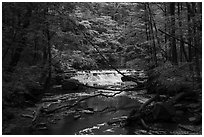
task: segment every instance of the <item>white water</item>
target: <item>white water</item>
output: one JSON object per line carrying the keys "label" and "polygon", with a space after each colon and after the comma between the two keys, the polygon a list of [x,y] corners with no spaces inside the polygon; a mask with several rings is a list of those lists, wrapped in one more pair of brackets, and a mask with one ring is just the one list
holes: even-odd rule
{"label": "white water", "polygon": [[[77,75],[73,77],[73,78],[78,80],[83,83],[86,84],[93,86],[98,85],[121,85],[123,82],[121,80],[122,75],[117,72],[114,70],[104,70],[102,71],[98,70],[95,70],[91,71],[81,71],[77,72]],[[132,70],[119,70],[126,75],[128,75],[135,74],[136,72],[138,73],[138,71]],[[141,71],[139,72],[140,74],[141,72]]]}

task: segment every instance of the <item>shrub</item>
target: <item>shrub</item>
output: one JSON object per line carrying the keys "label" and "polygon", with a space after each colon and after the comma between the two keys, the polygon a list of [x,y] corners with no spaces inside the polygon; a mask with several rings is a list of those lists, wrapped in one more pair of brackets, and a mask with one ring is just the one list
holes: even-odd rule
{"label": "shrub", "polygon": [[149,93],[156,92],[160,94],[168,94],[170,95],[175,94],[179,92],[188,90],[193,90],[194,86],[193,75],[192,71],[189,70],[189,65],[175,66],[170,63],[171,62],[166,62],[161,66],[157,67],[152,70],[151,69],[148,73],[149,77],[147,87],[148,85],[148,91]]}
{"label": "shrub", "polygon": [[76,55],[72,56],[75,58],[72,60],[72,62],[71,66],[76,69],[81,70],[88,70],[97,68],[97,64],[96,64],[95,60],[92,59],[87,57],[84,57],[80,55]]}

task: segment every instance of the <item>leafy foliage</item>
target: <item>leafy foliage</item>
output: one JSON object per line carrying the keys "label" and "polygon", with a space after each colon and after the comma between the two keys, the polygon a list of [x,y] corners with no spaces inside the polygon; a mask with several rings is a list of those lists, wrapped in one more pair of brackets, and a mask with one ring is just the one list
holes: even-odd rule
{"label": "leafy foliage", "polygon": [[[201,70],[201,55],[196,53],[201,50],[202,41],[201,21],[202,23],[201,3],[174,3],[174,15],[170,14],[170,6],[173,3],[143,3],[125,2],[77,3],[60,3],[56,2],[52,3],[25,3],[27,2],[20,3],[2,3],[2,57],[4,73],[12,73],[3,78],[4,84],[11,86],[7,78],[17,74],[18,78],[14,78],[14,83],[18,81],[26,88],[25,83],[28,81],[35,81],[31,85],[36,82],[47,83],[39,79],[39,75],[46,78],[51,76],[59,67],[61,69],[57,71],[64,71],[69,70],[72,66],[76,69],[87,69],[110,68],[107,62],[111,63],[114,67],[124,67],[137,68],[138,66],[144,68],[155,68],[153,75],[159,78],[158,81],[165,85],[172,84],[167,87],[175,87],[176,83],[181,83],[190,77],[188,73],[185,77],[179,75],[191,71],[187,70],[181,71],[178,67],[168,64],[168,60],[172,62],[173,55],[178,54],[178,65],[188,62],[194,62],[192,66],[196,69],[197,75],[199,75]],[[40,72],[36,75],[32,70],[32,66],[37,66],[36,69]],[[106,62],[95,48],[99,50],[107,60]],[[19,75],[30,76],[21,79]],[[19,69],[25,71],[16,73]],[[175,43],[171,42],[175,39]],[[173,50],[172,47],[177,48]],[[164,31],[164,33],[158,30]]]}
{"label": "leafy foliage", "polygon": [[163,65],[155,68],[153,70],[149,71],[149,83],[148,88],[149,86],[149,92],[157,92],[161,94],[167,94],[165,93],[172,95],[179,92],[184,91],[191,91],[196,88],[195,79],[195,74],[193,71],[189,70],[189,65],[193,65],[192,64],[186,63],[180,66],[175,66],[173,65],[169,62],[168,62]]}

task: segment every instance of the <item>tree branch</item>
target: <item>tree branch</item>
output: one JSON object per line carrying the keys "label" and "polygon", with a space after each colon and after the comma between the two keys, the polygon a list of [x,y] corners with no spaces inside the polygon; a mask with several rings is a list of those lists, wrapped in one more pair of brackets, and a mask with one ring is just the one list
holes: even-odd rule
{"label": "tree branch", "polygon": [[162,33],[163,33],[168,36],[174,38],[179,41],[181,41],[186,44],[190,46],[191,47],[192,47],[197,50],[199,54],[202,54],[202,50],[199,50],[199,49],[188,42],[185,41],[175,37],[165,32],[160,29],[157,29]]}
{"label": "tree branch", "polygon": [[71,105],[67,104],[59,107],[52,110],[48,110],[44,109],[43,111],[47,113],[47,114],[52,113],[60,109],[65,108],[69,109],[74,107],[80,103],[81,102],[88,99],[99,96],[103,96],[108,98],[109,97],[113,97],[117,95],[118,94],[122,93],[124,91],[119,91],[121,92],[117,92],[112,95],[108,95],[104,94],[101,93],[86,97],[79,100],[73,104]]}

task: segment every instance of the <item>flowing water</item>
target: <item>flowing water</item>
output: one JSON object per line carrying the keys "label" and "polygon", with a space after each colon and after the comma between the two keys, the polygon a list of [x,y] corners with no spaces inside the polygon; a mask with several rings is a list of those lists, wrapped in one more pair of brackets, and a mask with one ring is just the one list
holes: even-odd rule
{"label": "flowing water", "polygon": [[[56,126],[51,126],[48,134],[98,134],[96,135],[105,134],[130,134],[130,131],[121,127],[121,126],[116,124],[114,125],[108,125],[107,122],[117,120],[118,118],[122,119],[127,117],[131,110],[135,107],[139,107],[140,104],[145,102],[148,99],[141,96],[145,91],[137,91],[139,92],[131,91],[127,91],[119,94],[114,97],[110,97],[110,98],[99,96],[92,98],[88,99],[81,103],[82,108],[91,108],[96,113],[92,114],[81,114],[80,118],[74,121],[74,117],[75,113],[70,115],[66,116],[57,122]],[[105,70],[101,71],[95,70],[97,71],[79,71],[73,78],[78,80],[83,83],[93,86],[106,86],[110,88],[114,88],[129,87],[137,85],[133,82],[122,82],[121,79],[122,75],[113,70]],[[111,95],[119,91],[95,90],[89,90],[83,93],[74,93],[76,98],[81,98],[99,93],[102,93],[107,95]],[[119,70],[126,75],[135,75],[139,77],[145,78],[145,75],[143,71],[127,70]]]}
{"label": "flowing water", "polygon": [[[113,97],[97,96],[86,99],[77,103],[79,104],[71,108],[64,108],[50,114],[42,114],[37,124],[46,125],[46,126],[42,128],[38,125],[33,129],[33,126],[29,127],[19,127],[12,131],[12,134],[35,134],[58,135],[107,135],[148,134],[169,134],[171,131],[171,134],[189,134],[188,132],[178,129],[176,124],[168,123],[161,124],[159,123],[156,125],[152,125],[164,130],[162,131],[148,131],[144,130],[140,127],[134,127],[124,128],[119,121],[126,119],[130,113],[132,109],[141,107],[139,106],[152,97],[146,93],[144,97],[145,90],[129,91],[123,91],[125,92],[97,89],[86,89],[88,90],[70,91],[64,91],[58,90],[46,93],[45,94],[41,101],[37,106],[42,105],[51,109],[65,105],[72,105],[81,99],[96,95],[97,94],[112,95],[117,92],[121,92]],[[76,79],[85,84],[92,86],[104,86],[107,88],[121,89],[122,88],[129,88],[137,84],[133,82],[122,82],[121,79],[122,75],[113,70],[104,70],[100,71],[96,70],[94,71],[79,71],[71,78]],[[142,70],[119,70],[126,75],[135,76],[144,82],[147,78]]]}
{"label": "flowing water", "polygon": [[[119,119],[125,119],[129,115],[130,111],[136,107],[138,107],[148,99],[141,95],[146,91],[142,90],[140,91],[128,91],[122,92],[113,97],[98,96],[91,98],[85,100],[79,103],[79,105],[74,108],[70,109],[66,109],[59,112],[53,113],[52,120],[42,121],[43,122],[52,121],[47,126],[46,130],[38,130],[34,132],[28,134],[50,134],[54,135],[58,134],[63,135],[72,135],[77,134],[81,135],[90,134],[94,134],[98,135],[103,134],[113,134],[117,135],[122,134],[132,134],[132,131],[128,129],[122,128],[120,124],[116,122],[116,124],[107,124],[107,122],[112,121],[116,121]],[[83,83],[93,86],[105,86],[108,88],[118,88],[131,87],[137,84],[133,82],[122,82],[121,79],[122,75],[113,70],[104,70],[100,71],[96,70],[94,71],[80,71],[72,78],[78,80]],[[100,93],[107,95],[111,95],[120,91],[103,90],[91,89],[87,89],[89,90],[69,93],[69,91],[63,93],[59,92],[51,93],[46,93],[42,100],[44,106],[54,106],[57,104],[61,104],[65,103],[72,104],[80,99]],[[133,75],[141,78],[145,80],[145,73],[141,70],[119,70],[126,75]],[[52,99],[58,99],[58,101],[56,102],[45,101],[51,98]],[[87,109],[92,110],[90,111],[94,113],[87,113]],[[69,100],[63,101],[62,97]],[[49,115],[45,117],[49,120]],[[76,118],[77,115],[80,118]],[[25,133],[19,133],[22,134],[27,134]]]}

